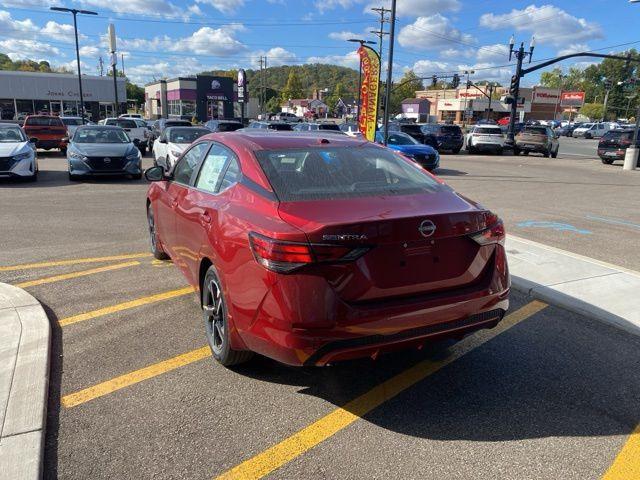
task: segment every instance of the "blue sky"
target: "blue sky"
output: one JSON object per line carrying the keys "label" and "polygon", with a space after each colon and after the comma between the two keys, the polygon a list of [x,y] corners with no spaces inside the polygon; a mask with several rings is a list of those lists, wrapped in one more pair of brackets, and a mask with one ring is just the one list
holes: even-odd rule
{"label": "blue sky", "polygon": [[[60,0],[57,5],[95,10],[99,17],[79,17],[81,64],[85,73],[96,74],[99,55],[108,63],[106,36],[108,23],[115,23],[120,52],[124,54],[127,77],[140,84],[159,78],[192,74],[204,70],[235,67],[255,68],[259,55],[266,55],[270,65],[323,62],[358,68],[353,45],[345,41],[353,36],[377,40],[369,31],[378,28],[378,18],[370,8],[390,4],[387,0]],[[506,82],[513,73],[508,61],[507,42],[512,33],[527,44],[533,34],[536,38],[535,61],[573,51],[596,50],[602,53],[640,46],[640,4],[630,4],[625,0],[571,0],[546,2],[491,0],[398,0],[397,38],[394,61],[395,77],[410,67],[422,76],[474,68],[476,80],[488,79]],[[48,0],[0,0],[0,51],[14,58],[31,58],[76,68],[71,16],[47,11],[48,7],[57,3]],[[630,46],[611,48],[628,42],[639,42]],[[528,77],[526,83],[534,83],[537,77]],[[562,64],[566,69],[571,61]]]}

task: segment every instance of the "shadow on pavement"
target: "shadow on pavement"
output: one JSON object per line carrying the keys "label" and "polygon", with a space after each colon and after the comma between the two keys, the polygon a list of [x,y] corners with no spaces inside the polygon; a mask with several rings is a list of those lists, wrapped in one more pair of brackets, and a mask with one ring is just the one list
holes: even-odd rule
{"label": "shadow on pavement", "polygon": [[463,176],[468,175],[468,172],[452,169],[442,168],[438,168],[435,172],[436,175],[441,176]]}
{"label": "shadow on pavement", "polygon": [[54,311],[46,304],[41,303],[49,319],[52,333],[51,340],[49,391],[47,410],[47,417],[44,454],[44,479],[54,479],[58,478],[58,440],[60,409],[61,387],[61,380],[63,369],[63,351],[62,332],[58,322],[58,318]]}
{"label": "shadow on pavement", "polygon": [[134,179],[129,177],[117,176],[111,176],[89,177],[82,178],[77,181],[70,181],[67,171],[53,170],[43,170],[41,164],[37,181],[26,181],[21,179],[9,178],[4,178],[0,179],[0,188],[13,188],[36,189],[46,187],[57,187],[73,185],[80,185],[84,183],[101,184],[134,184],[147,183],[145,179]]}
{"label": "shadow on pavement", "polygon": [[[627,435],[640,420],[636,402],[640,396],[639,355],[640,339],[560,310],[548,307],[410,388],[366,415],[365,420],[388,430],[416,437],[440,440],[496,441],[537,438]],[[385,380],[426,358],[437,359],[448,354],[441,344],[435,348],[381,356],[376,361],[364,360],[343,363],[320,369],[299,369],[287,367],[260,357],[236,372],[264,381],[302,386],[298,393],[319,397],[340,407]]]}

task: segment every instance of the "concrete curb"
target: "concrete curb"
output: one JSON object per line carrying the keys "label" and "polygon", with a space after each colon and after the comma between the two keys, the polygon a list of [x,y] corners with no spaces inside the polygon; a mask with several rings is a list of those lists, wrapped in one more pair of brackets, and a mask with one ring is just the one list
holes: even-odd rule
{"label": "concrete curb", "polygon": [[3,478],[19,480],[34,480],[42,477],[49,373],[49,359],[51,330],[48,318],[39,302],[24,290],[10,285],[0,283],[0,471]]}
{"label": "concrete curb", "polygon": [[508,235],[506,246],[513,288],[530,296],[573,312],[617,327],[635,335],[640,335],[640,303],[637,299],[640,291],[640,273],[593,259],[528,240]]}

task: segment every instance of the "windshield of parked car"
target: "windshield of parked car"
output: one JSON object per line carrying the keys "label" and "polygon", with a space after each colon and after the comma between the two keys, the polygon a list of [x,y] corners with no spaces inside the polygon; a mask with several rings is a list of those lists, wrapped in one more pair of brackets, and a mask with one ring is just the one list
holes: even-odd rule
{"label": "windshield of parked car", "polygon": [[82,125],[83,124],[81,119],[79,118],[62,118],[62,121],[65,125],[70,126]]}
{"label": "windshield of parked car", "polygon": [[21,129],[18,126],[12,127],[0,127],[0,143],[18,143],[27,141],[27,140]]}
{"label": "windshield of parked car", "polygon": [[334,124],[319,124],[318,128],[321,130],[340,131],[340,129],[338,125]]}
{"label": "windshield of parked car", "polygon": [[622,140],[627,141],[632,140],[634,131],[612,130],[605,133],[602,138],[604,140]]}
{"label": "windshield of parked car", "polygon": [[453,125],[444,125],[440,126],[440,131],[444,134],[461,134],[461,130],[460,127]]}
{"label": "windshield of parked car", "polygon": [[63,124],[59,117],[49,117],[44,116],[40,117],[28,117],[25,121],[25,126],[62,126]]}
{"label": "windshield of parked car", "polygon": [[107,119],[105,123],[106,125],[113,126],[117,126],[123,128],[137,128],[136,122],[134,120],[122,118],[117,118],[119,119]]}
{"label": "windshield of parked car", "polygon": [[276,194],[281,201],[298,201],[339,199],[383,195],[405,195],[437,191],[441,186],[418,167],[404,160],[398,155],[387,149],[371,146],[358,148],[348,147],[314,148],[257,151],[256,155]]}
{"label": "windshield of parked car", "polygon": [[406,133],[414,134],[418,134],[421,135],[422,133],[421,127],[419,125],[411,124],[405,124],[401,126],[401,130]]}
{"label": "windshield of parked car", "polygon": [[502,131],[500,128],[496,127],[477,127],[474,129],[474,133],[478,134],[495,135],[502,135]]}
{"label": "windshield of parked car", "polygon": [[120,129],[112,128],[78,128],[73,137],[73,143],[92,144],[100,143],[115,144],[130,143],[131,141],[126,132]]}
{"label": "windshield of parked car", "polygon": [[292,131],[293,127],[289,124],[283,123],[275,123],[273,124],[269,124],[268,127],[269,129],[281,131]]}
{"label": "windshield of parked car", "polygon": [[[388,134],[388,145],[418,145],[421,144],[408,134],[399,132],[394,132]],[[383,139],[382,133],[378,133],[376,137],[376,142],[382,143]]]}
{"label": "windshield of parked car", "polygon": [[522,131],[522,132],[526,134],[541,135],[546,135],[547,133],[546,127],[527,126],[526,125]]}
{"label": "windshield of parked car", "polygon": [[353,132],[358,131],[358,125],[353,123],[342,123],[339,128],[343,131],[346,132]]}
{"label": "windshield of parked car", "polygon": [[165,122],[164,127],[181,126],[192,126],[191,122],[184,120],[171,120]]}
{"label": "windshield of parked car", "polygon": [[176,127],[172,127],[169,132],[169,142],[173,143],[182,144],[189,144],[204,135],[211,133],[210,131],[206,129],[189,127],[180,128]]}
{"label": "windshield of parked car", "polygon": [[220,132],[226,132],[235,131],[241,128],[243,128],[243,124],[238,122],[239,123],[231,122],[220,122],[217,126],[217,130]]}

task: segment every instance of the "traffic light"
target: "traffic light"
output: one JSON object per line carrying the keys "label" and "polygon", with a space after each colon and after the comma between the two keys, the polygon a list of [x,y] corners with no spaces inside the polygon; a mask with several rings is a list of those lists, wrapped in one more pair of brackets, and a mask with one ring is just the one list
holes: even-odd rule
{"label": "traffic light", "polygon": [[458,88],[458,87],[460,83],[460,78],[458,74],[454,74],[453,77],[452,82],[451,84],[452,88]]}
{"label": "traffic light", "polygon": [[466,87],[467,90],[471,88],[472,84],[473,83],[469,80],[468,82],[467,80]]}
{"label": "traffic light", "polygon": [[509,92],[512,96],[516,96],[516,91],[519,90],[519,78],[515,75],[511,77],[511,81],[510,85]]}
{"label": "traffic light", "polygon": [[438,79],[436,75],[433,75],[432,78],[432,87],[436,87],[437,85],[437,83]]}

